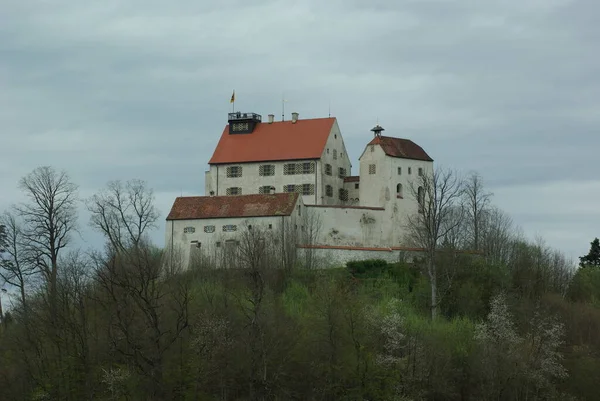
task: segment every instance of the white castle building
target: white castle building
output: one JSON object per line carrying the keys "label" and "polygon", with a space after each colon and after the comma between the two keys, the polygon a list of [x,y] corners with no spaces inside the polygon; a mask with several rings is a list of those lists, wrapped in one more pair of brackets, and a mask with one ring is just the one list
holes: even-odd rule
{"label": "white castle building", "polygon": [[418,211],[418,200],[409,189],[410,182],[420,175],[433,172],[433,160],[422,148],[410,140],[382,135],[384,129],[378,125],[372,129],[374,135],[359,157],[358,175],[351,176],[352,166],[336,118],[300,119],[296,112],[289,121],[274,121],[274,115],[269,115],[266,123],[258,113],[231,113],[205,173],[205,196],[177,197],[167,218],[165,238],[167,247],[181,256],[185,264],[195,255],[211,257],[226,249],[235,250],[243,230],[260,229],[272,232],[277,239],[286,232],[288,240],[294,240],[299,254],[311,252],[326,265],[341,265],[347,261],[374,258],[397,260],[400,252],[407,249],[403,245],[405,216]]}

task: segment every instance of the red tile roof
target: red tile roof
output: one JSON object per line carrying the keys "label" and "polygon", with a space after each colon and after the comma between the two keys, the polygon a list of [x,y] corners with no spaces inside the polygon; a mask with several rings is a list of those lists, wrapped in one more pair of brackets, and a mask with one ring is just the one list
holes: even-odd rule
{"label": "red tile roof", "polygon": [[260,122],[251,134],[229,134],[229,124],[225,127],[209,164],[241,163],[248,162],[312,159],[321,158],[327,139],[335,121],[334,117],[329,118],[299,119],[294,123],[288,121],[268,123]]}
{"label": "red tile roof", "polygon": [[185,197],[177,197],[166,220],[176,220],[197,219],[245,217],[288,216],[292,213],[296,205],[299,195],[298,193],[280,193],[276,194],[259,194],[232,196],[207,196]]}
{"label": "red tile roof", "polygon": [[382,136],[380,137],[376,137],[367,145],[380,145],[386,154],[387,155],[392,157],[412,159],[427,161],[434,161],[421,147],[410,140],[391,137]]}
{"label": "red tile roof", "polygon": [[344,182],[359,182],[360,180],[360,176],[348,176],[344,178]]}

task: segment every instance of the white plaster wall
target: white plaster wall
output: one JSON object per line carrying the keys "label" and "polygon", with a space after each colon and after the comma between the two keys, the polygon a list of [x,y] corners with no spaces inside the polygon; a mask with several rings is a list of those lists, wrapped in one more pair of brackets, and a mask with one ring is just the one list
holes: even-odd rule
{"label": "white plaster wall", "polygon": [[[321,170],[323,179],[321,189],[320,204],[329,205],[339,205],[343,203],[339,200],[339,189],[344,188],[343,178],[339,178],[339,167],[346,168],[346,175],[351,175],[351,164],[343,139],[342,135],[336,120],[333,125],[321,157]],[[327,197],[325,189],[326,185],[331,185],[333,189],[333,197]],[[325,164],[332,164],[332,176],[325,175]],[[337,150],[337,159],[333,159],[333,150]]]}
{"label": "white plaster wall", "polygon": [[[297,213],[296,211],[290,216],[282,216],[239,218],[205,219],[187,220],[170,220],[166,222],[165,241],[167,250],[173,243],[174,254],[179,255],[182,259],[183,263],[187,266],[190,260],[190,250],[197,252],[195,245],[192,241],[197,241],[201,244],[200,251],[204,256],[214,256],[211,254],[207,255],[206,252],[211,253],[218,249],[217,242],[221,242],[221,247],[225,247],[225,241],[236,239],[251,225],[253,229],[258,229],[273,233],[274,237],[282,235],[284,225],[292,224],[292,228],[297,222]],[[236,225],[238,230],[231,232],[223,232],[223,225]],[[215,233],[204,233],[204,226],[215,225]],[[196,230],[192,233],[185,233],[183,229],[187,227],[192,227]],[[298,236],[302,227],[297,227]],[[269,230],[269,224],[272,224]]]}
{"label": "white plaster wall", "polygon": [[345,207],[328,207],[310,206],[309,210],[319,215],[321,226],[319,234],[319,238],[315,243],[320,245],[345,246],[386,246],[381,244],[390,242],[384,235],[386,226],[385,219],[386,214],[384,210],[360,209]]}
{"label": "white plaster wall", "polygon": [[[428,161],[416,160],[391,157],[386,155],[379,145],[374,145],[371,152],[371,146],[367,146],[360,160],[360,206],[388,207],[396,202],[402,210],[417,210],[417,202],[416,197],[412,196],[410,188],[410,182],[418,182],[418,169],[423,168],[423,174],[431,174],[433,170],[433,163]],[[402,184],[402,198],[398,198],[396,190],[398,183]],[[369,165],[376,164],[376,174],[373,175],[369,174]],[[397,174],[399,166],[401,169],[401,174]],[[408,173],[410,167],[411,173]]]}
{"label": "white plaster wall", "polygon": [[[311,184],[315,185],[315,195],[300,196],[305,204],[315,204],[315,199],[319,199],[320,171],[318,167],[319,163],[317,160],[298,160],[294,161],[274,162],[247,163],[216,165],[210,165],[210,172],[206,174],[205,195],[210,195],[210,190],[214,190],[216,195],[224,196],[228,187],[242,187],[242,195],[254,194],[258,194],[260,186],[271,186],[275,187],[275,193],[280,193],[284,192],[284,185],[292,185]],[[311,162],[316,163],[315,173],[309,174],[284,175],[284,165],[291,162],[296,163]],[[260,176],[259,171],[260,165],[271,164],[275,166],[275,175],[271,176]],[[242,177],[227,177],[227,166],[242,166]]]}
{"label": "white plaster wall", "polygon": [[382,250],[359,250],[337,249],[312,249],[298,248],[298,255],[300,260],[306,257],[304,253],[312,252],[312,256],[315,261],[315,267],[320,268],[328,268],[345,267],[347,262],[352,261],[356,261],[372,259],[383,259],[390,263],[394,263],[399,261],[402,253],[401,251]]}
{"label": "white plaster wall", "polygon": [[359,206],[360,204],[360,183],[361,182],[358,181],[354,182],[344,182],[344,187],[348,192],[348,200],[349,198],[348,204],[352,206]]}

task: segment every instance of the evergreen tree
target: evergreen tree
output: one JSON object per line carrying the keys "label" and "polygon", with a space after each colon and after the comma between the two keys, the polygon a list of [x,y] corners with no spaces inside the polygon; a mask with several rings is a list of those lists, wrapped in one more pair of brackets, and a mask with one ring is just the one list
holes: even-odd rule
{"label": "evergreen tree", "polygon": [[580,257],[580,266],[583,267],[590,267],[588,266],[600,267],[600,242],[599,238],[595,238],[590,244],[591,244],[590,250],[588,254]]}

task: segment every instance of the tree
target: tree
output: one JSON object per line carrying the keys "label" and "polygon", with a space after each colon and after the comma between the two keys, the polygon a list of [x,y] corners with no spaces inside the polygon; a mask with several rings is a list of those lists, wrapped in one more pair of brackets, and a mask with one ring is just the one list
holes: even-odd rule
{"label": "tree", "polygon": [[305,207],[303,216],[301,217],[300,222],[302,229],[300,238],[301,244],[306,247],[302,251],[304,268],[313,269],[317,267],[318,263],[316,255],[316,250],[312,247],[317,243],[322,230],[322,222],[320,214],[316,212],[313,208]]}
{"label": "tree", "polygon": [[462,192],[462,182],[452,170],[436,170],[431,174],[420,175],[417,180],[410,183],[410,191],[412,195],[418,202],[418,212],[407,215],[406,224],[407,233],[413,243],[425,250],[426,258],[426,269],[429,277],[431,289],[431,318],[436,319],[439,304],[438,295],[438,267],[436,263],[436,253],[442,241],[462,220],[463,211],[458,202]]}
{"label": "tree", "polygon": [[465,216],[468,222],[468,231],[470,242],[470,246],[475,250],[480,250],[481,242],[481,234],[484,217],[488,209],[492,194],[484,190],[482,177],[473,171],[464,183],[463,199],[465,207]]}
{"label": "tree", "polygon": [[23,241],[23,233],[21,227],[13,214],[7,212],[0,217],[0,222],[4,228],[4,255],[0,255],[0,277],[5,282],[19,290],[21,304],[25,309],[26,303],[26,288],[29,278],[36,273],[34,260],[27,256],[26,247]]}
{"label": "tree", "polygon": [[6,243],[7,239],[6,228],[4,225],[0,224],[0,257],[5,251]]}
{"label": "tree", "polygon": [[65,171],[59,172],[49,166],[43,166],[35,169],[29,174],[20,180],[19,186],[29,200],[15,207],[17,213],[23,221],[22,236],[25,251],[37,270],[41,272],[45,280],[49,297],[52,318],[55,319],[56,309],[56,288],[59,264],[59,256],[62,250],[69,245],[71,233],[76,230],[78,186],[72,182]]}
{"label": "tree", "polygon": [[600,242],[599,238],[595,238],[591,243],[590,250],[587,255],[580,257],[580,267],[589,267],[591,266],[596,267],[600,267]]}
{"label": "tree", "polygon": [[158,217],[158,212],[153,204],[154,198],[152,189],[148,188],[145,182],[134,178],[124,184],[120,181],[112,181],[107,184],[106,188],[94,195],[86,201],[87,209],[91,213],[90,226],[103,233],[111,247],[120,252],[138,246],[149,229],[155,228]]}
{"label": "tree", "polygon": [[154,226],[159,214],[154,205],[153,191],[142,180],[131,180],[123,184],[119,181],[110,182],[107,187],[87,200],[86,205],[91,214],[90,225],[105,236],[107,245],[106,253],[94,255],[95,279],[102,291],[100,302],[109,315],[108,336],[113,348],[133,365],[147,379],[148,389],[152,399],[162,399],[164,395],[164,374],[165,354],[181,336],[188,326],[189,282],[169,274],[170,265],[166,261],[166,254],[152,246],[148,240],[147,231]]}

